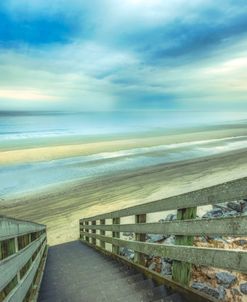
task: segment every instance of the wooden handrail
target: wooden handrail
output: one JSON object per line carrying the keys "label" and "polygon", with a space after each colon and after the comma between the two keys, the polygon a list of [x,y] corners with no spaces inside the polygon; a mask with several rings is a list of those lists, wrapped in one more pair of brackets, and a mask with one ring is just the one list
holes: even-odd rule
{"label": "wooden handrail", "polygon": [[210,266],[225,269],[238,271],[240,272],[247,273],[247,251],[238,251],[230,249],[224,250],[226,249],[212,248],[196,247],[177,245],[169,245],[153,243],[133,241],[131,240],[125,240],[112,237],[95,234],[90,233],[90,234],[82,232],[82,236],[83,235],[87,234],[88,237],[94,238],[117,246],[126,247],[135,251],[143,253],[149,255],[153,255],[191,263],[197,265]]}
{"label": "wooden handrail", "polygon": [[83,218],[79,221],[93,221],[103,219],[109,219],[113,218],[144,214],[172,210],[194,207],[202,206],[210,204],[212,205],[218,203],[225,202],[242,199],[247,197],[247,177],[212,186],[189,192],[159,200],[150,202],[143,204],[99,215],[91,217]]}
{"label": "wooden handrail", "polygon": [[[109,231],[116,232],[129,232],[147,234],[154,234],[194,236],[208,235],[212,236],[216,235],[233,236],[243,236],[247,234],[247,216],[238,216],[234,217],[231,217],[207,219],[183,220],[167,221],[155,223],[124,224],[98,225],[88,225],[86,229],[97,230]],[[80,225],[80,229],[84,229],[84,225]]]}
{"label": "wooden handrail", "polygon": [[[209,205],[243,199],[247,198],[247,177],[245,177],[213,186],[167,198],[108,213],[86,218],[80,219],[80,238],[88,244],[104,251],[106,243],[111,244],[113,248],[112,256],[118,257],[120,247],[125,247],[133,250],[138,257],[133,260],[138,264],[144,264],[142,255],[151,255],[173,259],[173,280],[180,283],[185,286],[189,285],[192,264],[215,267],[219,268],[247,273],[247,251],[242,250],[199,247],[193,246],[193,236],[247,236],[247,216],[239,214],[233,217],[207,218],[196,218],[196,208],[199,206]],[[146,218],[141,221],[140,216],[146,217],[149,213],[162,212],[169,210],[177,210],[177,220],[151,223],[146,223]],[[144,242],[146,234],[175,235],[175,244],[170,245]],[[135,240],[125,240],[118,237],[121,232],[131,232],[135,233]],[[135,223],[127,224],[121,224],[121,217],[135,216]],[[112,219],[112,225],[106,220]],[[112,232],[111,237],[105,232]],[[100,242],[100,248],[97,243],[98,239]],[[100,230],[100,235],[96,232]]]}
{"label": "wooden handrail", "polygon": [[5,302],[16,301],[23,301],[29,294],[32,290],[36,291],[37,284],[34,286],[37,274],[42,265],[42,259],[45,258],[45,252],[47,244],[46,226],[32,222],[10,218],[4,216],[0,216],[0,300]]}

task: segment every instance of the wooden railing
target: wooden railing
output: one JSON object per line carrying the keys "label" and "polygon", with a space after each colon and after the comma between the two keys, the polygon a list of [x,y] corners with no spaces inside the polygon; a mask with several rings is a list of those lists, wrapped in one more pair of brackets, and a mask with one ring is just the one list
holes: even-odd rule
{"label": "wooden railing", "polygon": [[37,291],[39,284],[42,267],[44,265],[46,246],[46,227],[43,225],[25,221],[0,216],[0,302],[18,301],[35,301],[37,296]]}
{"label": "wooden railing", "polygon": [[[247,273],[247,252],[242,250],[199,247],[193,246],[193,242],[194,236],[210,235],[229,236],[247,236],[247,216],[238,216],[222,218],[202,219],[196,218],[196,210],[198,206],[212,205],[220,203],[243,199],[247,197],[247,178],[242,178],[236,180],[171,197],[104,214],[82,219],[80,221],[80,236],[81,240],[101,250],[105,250],[105,243],[112,244],[112,255],[119,256],[119,247],[126,247],[135,251],[135,255],[134,262],[139,265],[144,265],[145,255],[152,255],[174,259],[173,260],[172,280],[176,283],[186,287],[189,285],[192,264],[219,268]],[[177,220],[153,223],[146,223],[147,214],[169,210],[177,210]],[[153,234],[176,235],[176,245],[169,245],[145,242],[146,234]],[[135,240],[125,240],[120,238],[120,232],[135,232]],[[135,215],[135,224],[121,224],[121,218]],[[106,236],[105,231],[111,231],[113,236]],[[105,224],[110,219],[112,223]],[[96,240],[99,240],[99,245],[96,245]]]}

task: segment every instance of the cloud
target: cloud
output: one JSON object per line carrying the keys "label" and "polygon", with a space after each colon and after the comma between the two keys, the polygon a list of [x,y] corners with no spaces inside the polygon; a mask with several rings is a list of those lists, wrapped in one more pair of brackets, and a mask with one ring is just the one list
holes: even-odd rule
{"label": "cloud", "polygon": [[[30,106],[31,101],[27,102],[15,93],[18,91],[37,91],[36,98],[40,96],[38,107],[42,105],[42,95],[44,100],[44,108],[53,108],[57,106],[62,109],[99,110],[126,109],[169,109],[190,108],[237,108],[237,104],[247,109],[246,94],[246,82],[247,74],[245,66],[247,54],[247,1],[241,1],[186,0],[165,1],[161,0],[128,0],[120,2],[113,0],[72,1],[56,0],[51,2],[40,0],[11,0],[0,3],[0,14],[2,25],[0,31],[0,86],[3,90],[11,92],[11,96],[16,96],[16,106]],[[46,96],[52,96],[56,99],[55,103],[50,99]],[[0,107],[4,96],[0,96]],[[28,101],[33,97],[26,95]]]}
{"label": "cloud", "polygon": [[17,100],[34,101],[34,102],[39,101],[53,101],[57,98],[51,95],[47,95],[45,94],[40,91],[33,90],[13,89],[0,89],[0,98],[7,99]]}

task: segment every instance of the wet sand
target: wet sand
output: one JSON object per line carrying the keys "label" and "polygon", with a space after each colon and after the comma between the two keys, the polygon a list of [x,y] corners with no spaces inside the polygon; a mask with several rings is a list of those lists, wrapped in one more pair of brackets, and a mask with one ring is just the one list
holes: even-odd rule
{"label": "wet sand", "polygon": [[83,143],[69,142],[64,141],[64,143],[58,142],[54,145],[50,145],[44,144],[42,147],[33,145],[33,146],[27,145],[29,146],[19,144],[18,148],[4,148],[4,150],[0,151],[0,165],[4,166],[13,164],[34,162],[39,161],[46,161],[64,158],[86,155],[94,154],[102,152],[110,152],[135,148],[148,147],[169,144],[174,144],[179,143],[222,138],[238,136],[247,136],[247,130],[245,126],[241,125],[237,125],[231,129],[223,126],[216,127],[212,130],[205,129],[200,131],[196,128],[192,132],[186,133],[186,132],[178,134],[171,133],[167,135],[157,135],[157,133],[147,137],[143,134],[136,137],[117,139],[115,138],[111,140],[105,138],[105,140],[97,142],[97,141]]}
{"label": "wet sand", "polygon": [[219,155],[206,158],[175,163],[155,166],[132,171],[113,174],[107,177],[101,178],[99,177],[89,181],[79,181],[57,187],[50,191],[27,195],[22,197],[0,202],[0,213],[9,216],[36,221],[40,223],[45,223],[48,227],[48,240],[50,245],[53,245],[73,240],[79,237],[78,222],[80,218],[114,210],[182,193],[204,187],[247,176],[247,150],[243,150],[236,152],[230,152]]}

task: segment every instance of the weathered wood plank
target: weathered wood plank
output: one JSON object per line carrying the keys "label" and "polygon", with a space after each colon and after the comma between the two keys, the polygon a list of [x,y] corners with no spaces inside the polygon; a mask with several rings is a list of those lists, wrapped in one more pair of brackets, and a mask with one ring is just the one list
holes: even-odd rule
{"label": "weathered wood plank", "polygon": [[[175,260],[173,261],[172,270],[172,276],[173,280],[182,284],[188,286],[191,278],[192,264],[188,262],[184,262]],[[197,208],[195,206],[194,208],[190,208],[180,209],[177,210],[177,217],[178,221],[180,221],[186,219],[195,219],[196,217]],[[192,236],[185,236],[177,235],[176,238],[176,245],[181,245],[192,246],[193,244],[194,237]]]}
{"label": "weathered wood plank", "polygon": [[46,238],[46,234],[42,234],[39,238],[34,241],[29,245],[12,256],[8,258],[4,259],[0,261],[0,291],[11,281],[18,272],[27,262],[41,245],[46,245],[45,238]]}
{"label": "weathered wood plank", "polygon": [[[100,241],[100,247],[104,249],[105,249],[105,242],[104,241]],[[103,225],[105,225],[105,219],[101,219],[100,222],[101,227]],[[105,231],[101,229],[100,231],[100,235],[104,235],[103,236],[105,235]]]}
{"label": "weathered wood plank", "polygon": [[40,250],[37,255],[35,259],[32,263],[31,266],[26,274],[25,278],[22,279],[15,288],[6,299],[5,301],[8,302],[24,301],[26,295],[28,291],[34,282],[35,276],[40,266],[42,258],[44,254],[46,248],[46,244],[43,244],[42,248]]}
{"label": "weathered wood plank", "polygon": [[239,271],[247,274],[247,252],[240,250],[231,250],[211,248],[202,248],[196,247],[168,245],[164,245],[152,243],[146,243],[134,241],[131,241],[103,236],[96,234],[90,234],[88,233],[84,235],[91,236],[95,236],[95,238],[99,239],[112,244],[124,247],[127,247],[134,250],[148,255],[151,254],[162,257],[166,257],[177,260],[192,263],[196,265],[202,265],[215,267],[232,270]]}
{"label": "weathered wood plank", "polygon": [[47,229],[45,225],[35,223],[27,221],[15,219],[0,215],[0,241],[5,240],[30,233],[32,232],[36,232]]}
{"label": "weathered wood plank", "polygon": [[144,214],[157,212],[199,206],[211,204],[215,204],[221,202],[225,202],[245,198],[247,197],[247,177],[227,182],[217,185],[201,189],[194,191],[171,197],[128,208],[116,211],[87,218],[83,218],[82,221],[87,221],[103,219],[118,217],[123,217],[127,216]]}
{"label": "weathered wood plank", "polygon": [[[86,231],[84,227],[85,222],[80,222],[79,225],[80,230],[84,232]],[[80,233],[80,239],[85,240],[85,236]]]}
{"label": "weathered wood plank", "polygon": [[[85,224],[87,228],[85,228],[85,234],[87,235],[89,231],[88,226],[89,228],[89,222],[87,221],[85,221]],[[85,236],[85,239],[88,243],[89,241],[89,236]]]}
{"label": "weathered wood plank", "polygon": [[247,236],[247,216],[238,216],[236,217],[219,218],[209,219],[200,219],[186,220],[180,221],[178,220],[159,223],[142,223],[136,224],[110,225],[106,225],[88,226],[89,229],[97,229],[106,231],[127,232],[154,234],[177,235],[195,236],[210,235],[216,235],[243,236]]}
{"label": "weathered wood plank", "polygon": [[105,241],[103,242],[108,243],[112,244],[113,242],[113,238],[108,236],[98,235],[100,234],[94,234],[80,231],[82,232],[79,233],[87,237],[93,237],[100,240]]}
{"label": "weathered wood plank", "polygon": [[[145,263],[145,254],[137,252],[135,252],[134,261],[139,264],[144,265]],[[143,215],[136,215],[135,218],[135,223],[137,224],[141,223],[145,223],[146,221],[146,214],[141,214]],[[146,234],[144,233],[136,233],[135,236],[135,240],[138,241],[145,242],[146,240]]]}
{"label": "weathered wood plank", "polygon": [[[113,243],[112,248],[112,252],[115,254],[119,254],[119,247],[118,245],[114,245]],[[117,238],[121,237],[120,236],[120,233],[115,231],[112,232],[112,237]],[[112,223],[115,224],[120,224],[120,218],[113,218]]]}
{"label": "weathered wood plank", "polygon": [[[95,245],[96,245],[96,238],[92,237],[92,244]],[[96,221],[92,221],[92,225],[96,226],[94,225],[96,225]],[[96,233],[96,229],[92,229],[92,233],[96,234],[94,233]]]}

